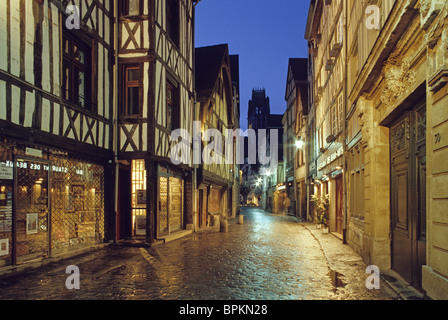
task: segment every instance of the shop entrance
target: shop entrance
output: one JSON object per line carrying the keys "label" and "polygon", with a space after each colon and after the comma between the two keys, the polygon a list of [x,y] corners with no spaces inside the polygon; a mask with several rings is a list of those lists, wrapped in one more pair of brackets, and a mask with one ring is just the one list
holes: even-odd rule
{"label": "shop entrance", "polygon": [[131,239],[133,234],[133,221],[132,212],[132,198],[128,195],[132,195],[131,182],[131,166],[127,163],[123,162],[119,164],[118,191],[117,202],[117,240],[126,239]]}
{"label": "shop entrance", "polygon": [[170,176],[159,176],[159,193],[158,224],[158,236],[165,236],[169,234],[183,229],[184,195],[184,182],[181,178]]}
{"label": "shop entrance", "polygon": [[396,121],[392,125],[390,129],[391,175],[391,221],[392,243],[392,268],[405,278],[411,284],[417,287],[421,287],[421,270],[426,258],[426,128],[426,107],[424,104],[406,112]]}

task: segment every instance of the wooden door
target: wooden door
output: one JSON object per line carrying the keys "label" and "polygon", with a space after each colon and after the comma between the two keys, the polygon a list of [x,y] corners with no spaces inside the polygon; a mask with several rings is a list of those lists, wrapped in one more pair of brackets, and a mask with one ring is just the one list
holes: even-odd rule
{"label": "wooden door", "polygon": [[421,269],[426,259],[425,249],[426,243],[426,116],[425,105],[407,112],[392,125],[390,132],[391,158],[391,200],[392,268],[414,286],[421,287]]}
{"label": "wooden door", "polygon": [[117,240],[124,239],[128,239],[132,237],[132,230],[133,222],[132,224],[131,196],[132,192],[131,185],[131,171],[130,166],[127,166],[120,164],[119,173],[118,203],[117,208],[118,209],[117,216]]}

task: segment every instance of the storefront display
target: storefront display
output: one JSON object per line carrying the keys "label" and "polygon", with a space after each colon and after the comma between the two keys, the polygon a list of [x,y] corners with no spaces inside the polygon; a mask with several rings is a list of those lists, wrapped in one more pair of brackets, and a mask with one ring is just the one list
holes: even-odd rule
{"label": "storefront display", "polygon": [[29,155],[28,148],[10,145],[3,143],[0,148],[0,265],[13,264],[38,258],[46,257],[84,245],[88,245],[104,241],[104,167],[75,158],[63,152],[48,149],[40,150]]}

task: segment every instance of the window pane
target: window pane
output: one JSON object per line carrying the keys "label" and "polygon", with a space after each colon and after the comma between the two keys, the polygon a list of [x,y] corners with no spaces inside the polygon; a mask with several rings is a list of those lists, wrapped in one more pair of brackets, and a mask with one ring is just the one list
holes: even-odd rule
{"label": "window pane", "polygon": [[85,64],[85,55],[84,51],[80,48],[78,46],[74,45],[73,48],[74,52],[73,53],[74,59],[81,63]]}
{"label": "window pane", "polygon": [[127,90],[127,114],[125,115],[137,115],[140,113],[139,110],[139,87],[128,87]]}
{"label": "window pane", "polygon": [[128,14],[131,15],[139,15],[140,13],[140,0],[129,0],[129,10]]}
{"label": "window pane", "polygon": [[128,79],[126,80],[131,81],[139,81],[140,77],[140,70],[136,68],[128,68],[127,71],[127,75]]}
{"label": "window pane", "polygon": [[78,102],[81,107],[85,107],[85,74],[83,71],[79,71],[78,74]]}
{"label": "window pane", "polygon": [[65,54],[69,55],[70,53],[70,41],[68,39],[64,39],[63,42],[63,49]]}
{"label": "window pane", "polygon": [[70,85],[69,87],[70,69],[68,63],[64,61],[63,66],[63,71],[62,90],[62,95],[64,99],[69,100],[69,91]]}

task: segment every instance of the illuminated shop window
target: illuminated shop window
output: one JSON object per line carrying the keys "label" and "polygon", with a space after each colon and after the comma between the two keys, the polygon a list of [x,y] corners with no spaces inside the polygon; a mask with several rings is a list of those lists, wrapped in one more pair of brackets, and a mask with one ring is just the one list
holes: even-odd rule
{"label": "illuminated shop window", "polygon": [[132,197],[132,221],[135,235],[144,235],[146,230],[145,226],[146,218],[146,179],[145,160],[132,160],[132,179],[131,183]]}

